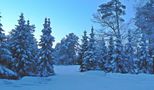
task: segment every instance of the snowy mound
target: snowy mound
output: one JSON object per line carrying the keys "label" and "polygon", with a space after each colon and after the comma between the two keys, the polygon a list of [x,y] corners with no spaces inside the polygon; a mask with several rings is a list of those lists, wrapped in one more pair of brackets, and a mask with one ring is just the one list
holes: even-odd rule
{"label": "snowy mound", "polygon": [[0,66],[0,78],[9,79],[18,79],[18,75],[16,73],[9,69],[3,66]]}

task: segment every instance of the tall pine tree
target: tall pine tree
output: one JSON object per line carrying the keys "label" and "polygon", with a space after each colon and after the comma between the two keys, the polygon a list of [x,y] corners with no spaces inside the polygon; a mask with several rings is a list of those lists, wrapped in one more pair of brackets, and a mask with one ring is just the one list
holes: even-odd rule
{"label": "tall pine tree", "polygon": [[139,72],[142,73],[152,73],[152,68],[153,62],[152,64],[152,59],[149,54],[148,51],[149,49],[147,47],[147,40],[144,33],[143,32],[140,44],[140,48],[139,55],[140,55],[139,60]]}
{"label": "tall pine tree", "polygon": [[87,50],[84,55],[83,62],[82,64],[84,69],[81,68],[81,70],[85,71],[90,70],[95,70],[97,65],[96,57],[96,53],[95,50],[96,52],[95,41],[95,37],[93,36],[95,36],[94,32],[94,28],[92,26],[90,36],[88,44]]}
{"label": "tall pine tree", "polygon": [[105,63],[107,63],[107,49],[106,44],[104,38],[103,36],[99,43],[96,43],[100,46],[97,47],[97,51],[98,55],[97,54],[98,58],[98,65],[101,70],[105,70]]}
{"label": "tall pine tree", "polygon": [[133,47],[132,36],[130,29],[128,32],[128,38],[127,36],[128,40],[125,46],[125,57],[126,61],[128,64],[127,63],[127,68],[129,73],[135,73],[135,59],[134,61],[135,57],[135,51]]}
{"label": "tall pine tree", "polygon": [[11,51],[13,55],[13,57],[15,60],[14,65],[15,63],[15,67],[14,70],[22,76],[33,75],[34,75],[33,69],[34,71],[35,63],[34,65],[35,61],[33,51],[35,49],[33,49],[35,45],[33,45],[34,43],[32,45],[32,41],[34,42],[36,41],[33,41],[34,39],[32,32],[33,32],[34,28],[31,28],[33,27],[29,25],[29,20],[26,24],[24,17],[23,12],[20,16],[19,20],[18,21],[18,25],[16,25],[16,28],[11,31],[9,38],[10,45],[11,47]]}
{"label": "tall pine tree", "polygon": [[114,66],[113,68],[114,64],[114,60],[115,46],[114,41],[112,36],[110,36],[108,43],[107,56],[106,62],[105,65],[106,70],[104,71],[109,72],[113,72]]}
{"label": "tall pine tree", "polygon": [[88,32],[84,31],[84,36],[83,34],[82,38],[81,42],[82,41],[80,52],[79,51],[81,65],[80,68],[81,73],[82,72],[86,70],[86,68],[84,64],[83,65],[83,61],[85,57],[85,53],[88,49],[88,38],[87,33]]}
{"label": "tall pine tree", "polygon": [[[4,34],[4,30],[2,29],[2,25],[0,22],[0,78],[16,79],[18,79],[19,78],[17,74],[13,71],[11,70],[14,66],[13,65],[14,59],[12,57],[12,53],[11,55],[10,49],[8,44],[6,35]],[[1,20],[1,15],[0,18]]]}
{"label": "tall pine tree", "polygon": [[45,21],[43,25],[44,27],[42,31],[43,35],[41,37],[41,41],[39,43],[40,48],[39,55],[39,60],[38,67],[39,73],[38,71],[39,76],[45,77],[50,76],[54,74],[53,61],[53,50],[52,45],[53,47],[54,37],[50,34],[52,33],[50,23],[50,19],[47,20],[47,18],[45,18]]}
{"label": "tall pine tree", "polygon": [[119,73],[127,73],[128,72],[127,68],[126,64],[127,66],[127,62],[124,58],[124,54],[123,45],[121,41],[121,37],[119,35],[117,38],[116,36],[116,40],[115,47],[116,45],[115,49],[115,53],[114,56],[115,54],[114,59],[114,70],[112,71]]}
{"label": "tall pine tree", "polygon": [[[121,33],[121,31],[120,27],[122,22],[124,22],[124,18],[123,20],[122,16],[125,15],[125,9],[126,9],[125,5],[124,5],[119,1],[121,0],[112,0],[108,2],[100,5],[97,11],[97,13],[98,14],[94,15],[94,19],[95,18],[97,23],[98,23],[102,26],[104,26],[102,27],[107,29],[103,32],[105,32],[109,35],[113,35],[117,37],[119,37]],[[107,31],[109,32],[106,32]]]}
{"label": "tall pine tree", "polygon": [[28,20],[27,19],[26,29],[27,27],[27,31],[28,35],[27,33],[27,38],[29,41],[29,47],[26,49],[32,53],[29,55],[29,57],[33,62],[32,61],[33,65],[31,66],[31,70],[28,72],[32,74],[30,75],[36,75],[37,71],[36,64],[38,64],[34,62],[38,62],[38,58],[39,60],[38,55],[38,51],[39,51],[36,38],[35,39],[33,32],[34,34],[35,28],[35,26],[34,25],[30,25],[30,21]]}

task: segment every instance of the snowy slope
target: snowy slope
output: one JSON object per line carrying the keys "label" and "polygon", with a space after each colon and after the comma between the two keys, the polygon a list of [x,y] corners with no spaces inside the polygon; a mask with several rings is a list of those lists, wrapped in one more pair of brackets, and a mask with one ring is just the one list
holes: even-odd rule
{"label": "snowy slope", "polygon": [[20,80],[14,81],[13,79],[12,81],[8,80],[0,80],[0,90],[154,90],[154,75],[147,75],[143,74],[137,75],[132,75],[126,74],[128,75],[116,74],[106,74],[100,71],[93,71],[81,73],[78,71],[79,66],[55,66],[56,75],[54,76],[49,77],[45,78],[33,77],[26,77]]}

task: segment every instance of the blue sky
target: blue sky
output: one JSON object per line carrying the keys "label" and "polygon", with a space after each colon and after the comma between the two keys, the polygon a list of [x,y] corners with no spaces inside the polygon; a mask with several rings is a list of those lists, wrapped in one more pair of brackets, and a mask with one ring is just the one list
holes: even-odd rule
{"label": "blue sky", "polygon": [[[1,0],[0,5],[0,11],[2,16],[2,20],[3,27],[7,34],[11,29],[15,28],[15,26],[17,23],[17,21],[19,18],[20,13],[23,12],[26,20],[29,19],[31,23],[31,24],[35,24],[36,28],[34,33],[37,39],[39,40],[41,33],[42,28],[43,28],[42,24],[44,23],[44,18],[47,17],[51,18],[51,24],[53,32],[52,34],[54,35],[56,42],[58,42],[67,34],[71,32],[73,32],[80,37],[82,34],[84,30],[85,30],[89,31],[90,29],[94,24],[91,20],[92,18],[92,14],[95,14],[97,7],[103,2],[108,0]],[[128,1],[127,0],[123,2],[128,5],[127,6],[126,14],[125,18],[128,19],[130,18],[133,12],[132,3],[129,2],[132,0]]]}

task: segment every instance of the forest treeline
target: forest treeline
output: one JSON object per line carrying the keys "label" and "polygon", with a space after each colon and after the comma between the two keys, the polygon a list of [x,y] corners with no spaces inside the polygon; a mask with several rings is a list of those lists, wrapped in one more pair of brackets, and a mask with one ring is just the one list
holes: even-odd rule
{"label": "forest treeline", "polygon": [[[73,33],[70,33],[63,38],[60,42],[56,44],[55,48],[53,48],[53,43],[55,40],[51,34],[52,30],[50,23],[50,18],[45,18],[42,31],[40,42],[37,42],[36,38],[34,37],[35,27],[34,25],[31,25],[29,20],[26,21],[23,12],[20,16],[17,24],[14,29],[12,29],[9,35],[5,35],[4,30],[0,22],[0,78],[15,79],[19,79],[25,76],[36,76],[45,77],[53,75],[57,72],[54,69],[53,64],[64,65],[80,65],[79,71],[83,72],[91,70],[101,70],[107,73],[109,72],[116,73],[127,73],[136,74],[140,73],[153,74],[154,72],[154,12],[154,0],[148,0],[143,5],[136,8],[136,13],[133,19],[128,23],[126,23],[123,17],[125,13],[126,6],[121,3],[120,0],[111,0],[102,4],[98,7],[97,12],[93,15],[94,19],[94,22],[100,24],[102,30],[97,30],[92,26],[90,30],[84,31],[80,43],[80,38]],[[87,31],[90,31],[90,34],[87,34]]]}

